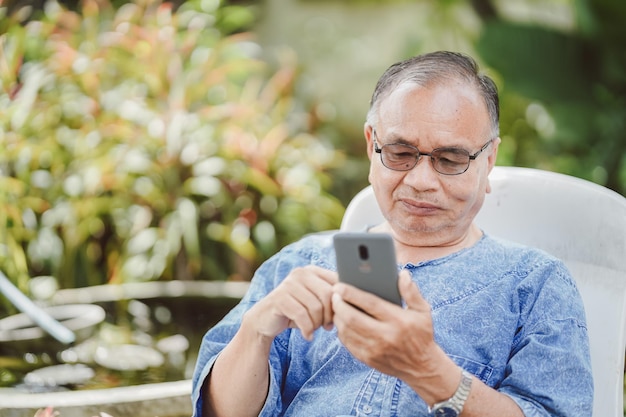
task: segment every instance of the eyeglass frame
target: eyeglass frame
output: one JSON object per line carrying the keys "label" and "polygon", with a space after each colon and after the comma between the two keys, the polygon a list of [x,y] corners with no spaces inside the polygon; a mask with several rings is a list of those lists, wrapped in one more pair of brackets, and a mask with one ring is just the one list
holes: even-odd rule
{"label": "eyeglass frame", "polygon": [[[372,132],[374,145],[374,151],[380,155],[381,163],[388,169],[395,171],[404,172],[412,170],[419,162],[422,156],[428,156],[431,162],[433,168],[438,174],[451,176],[460,175],[466,172],[469,168],[471,161],[475,160],[480,154],[484,152],[495,139],[495,138],[489,139],[478,151],[473,154],[471,154],[466,150],[462,148],[452,147],[442,147],[433,149],[430,153],[422,152],[416,147],[412,145],[404,143],[393,143],[385,144],[378,148],[378,139],[375,128],[372,128]],[[392,168],[386,165],[383,158],[382,149],[389,145],[400,145],[412,148],[417,152],[414,164],[408,168],[402,169]],[[468,160],[467,165],[463,171],[456,173],[448,173],[440,172],[436,167],[434,152],[447,150],[462,151],[467,152]]]}

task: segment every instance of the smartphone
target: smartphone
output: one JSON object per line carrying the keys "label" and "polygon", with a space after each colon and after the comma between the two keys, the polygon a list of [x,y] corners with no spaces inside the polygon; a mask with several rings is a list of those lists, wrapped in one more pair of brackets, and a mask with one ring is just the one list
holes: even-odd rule
{"label": "smartphone", "polygon": [[334,246],[337,263],[337,269],[340,281],[350,284],[376,295],[395,304],[402,305],[401,297],[398,288],[398,270],[393,240],[391,236],[386,234],[346,232],[334,234]]}

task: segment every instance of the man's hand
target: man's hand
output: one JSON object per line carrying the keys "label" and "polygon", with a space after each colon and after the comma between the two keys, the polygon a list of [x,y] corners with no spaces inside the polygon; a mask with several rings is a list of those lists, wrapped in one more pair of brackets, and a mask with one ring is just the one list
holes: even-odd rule
{"label": "man's hand", "polygon": [[311,340],[315,330],[322,326],[327,329],[332,328],[333,316],[331,301],[333,285],[338,282],[337,273],[315,266],[308,266],[294,269],[283,282],[247,312],[244,317],[247,325],[255,329],[257,333],[271,340],[288,327],[298,328],[306,339]]}
{"label": "man's hand", "polygon": [[354,356],[366,364],[384,373],[398,377],[406,381],[415,378],[415,370],[426,371],[430,368],[428,364],[439,347],[435,344],[430,306],[422,296],[417,286],[412,282],[408,271],[401,271],[398,284],[400,292],[407,305],[406,309],[390,303],[374,295],[345,284],[335,284],[332,305],[335,313],[334,323],[341,341]]}
{"label": "man's hand", "polygon": [[274,338],[288,327],[299,328],[305,338],[311,340],[315,330],[322,326],[328,329],[332,327],[333,315],[331,301],[333,285],[338,281],[337,273],[313,265],[294,269],[283,282],[245,313],[239,330],[217,359],[211,372],[207,395],[204,405],[204,416],[255,416],[259,414],[267,395],[269,384],[268,356]]}

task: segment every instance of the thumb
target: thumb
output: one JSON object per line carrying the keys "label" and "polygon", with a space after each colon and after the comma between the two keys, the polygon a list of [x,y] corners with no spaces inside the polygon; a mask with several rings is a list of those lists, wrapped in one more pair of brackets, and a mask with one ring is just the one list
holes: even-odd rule
{"label": "thumb", "polygon": [[402,297],[405,301],[408,309],[419,311],[430,311],[430,305],[423,297],[417,285],[412,281],[410,273],[406,270],[402,270],[400,273],[398,283],[399,290]]}

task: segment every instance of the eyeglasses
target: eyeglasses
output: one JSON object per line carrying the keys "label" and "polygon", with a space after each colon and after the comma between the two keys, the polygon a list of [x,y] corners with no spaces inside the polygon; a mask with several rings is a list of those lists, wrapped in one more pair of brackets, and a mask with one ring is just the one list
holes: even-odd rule
{"label": "eyeglasses", "polygon": [[466,149],[451,147],[438,148],[428,153],[421,152],[418,148],[410,145],[398,143],[386,144],[379,148],[375,129],[373,129],[374,143],[374,148],[375,152],[380,154],[382,164],[389,169],[397,171],[408,171],[415,167],[419,161],[421,156],[429,156],[433,167],[438,173],[446,175],[458,175],[467,171],[471,161],[476,159],[495,139],[491,139],[482,146],[480,150],[471,155]]}

